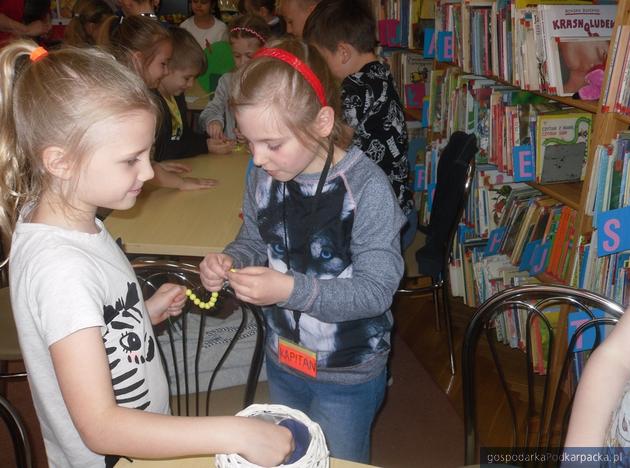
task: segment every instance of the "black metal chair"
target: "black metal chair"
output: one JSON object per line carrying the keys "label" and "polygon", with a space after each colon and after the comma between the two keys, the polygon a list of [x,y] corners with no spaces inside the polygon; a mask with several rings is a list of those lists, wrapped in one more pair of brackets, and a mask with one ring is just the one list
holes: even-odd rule
{"label": "black metal chair", "polygon": [[[419,246],[423,234],[418,233],[414,242],[404,252],[406,271],[401,286],[397,291],[396,295],[417,296],[431,293],[433,297],[436,327],[440,331],[440,307],[439,292],[441,291],[443,312],[446,329],[451,373],[455,375],[455,364],[449,293],[449,265],[453,243],[469,197],[475,172],[475,155],[477,151],[477,140],[475,136],[456,131],[450,138],[439,159],[437,179],[429,225],[418,229],[426,235],[426,244]],[[412,286],[412,282],[416,284],[421,283],[424,278],[430,279],[430,286]]]}
{"label": "black metal chair", "polygon": [[[238,386],[233,390],[243,390],[242,405],[232,409],[221,408],[225,414],[232,414],[254,402],[264,355],[263,350],[265,330],[260,308],[238,301],[232,291],[228,288],[222,290],[214,307],[210,309],[201,309],[188,299],[181,315],[168,320],[154,328],[158,347],[171,388],[171,408],[173,413],[181,415],[210,415],[210,395],[216,393],[215,384],[231,354],[247,327],[250,334],[254,320],[256,337],[248,367],[246,384]],[[210,295],[200,284],[198,266],[176,261],[136,258],[131,263],[140,282],[145,299],[149,297],[163,284],[167,282],[181,284],[192,290],[200,300],[207,302]],[[221,328],[221,336],[210,336],[209,321],[232,313],[240,309],[242,315],[239,325]],[[212,362],[217,361],[214,369],[202,369],[210,346],[226,345],[212,357]],[[233,332],[232,336],[226,339],[226,333]]]}
{"label": "black metal chair", "polygon": [[[477,373],[483,370],[484,387],[492,399],[486,407],[499,408],[503,403],[490,391],[489,378],[496,377],[508,406],[509,416],[508,426],[512,426],[512,445],[505,450],[511,450],[515,447],[525,447],[534,449],[539,453],[559,453],[564,443],[577,380],[572,373],[573,361],[579,357],[575,346],[589,329],[594,339],[593,349],[601,342],[603,326],[614,326],[623,313],[623,307],[608,299],[589,291],[551,284],[536,284],[511,288],[498,293],[479,306],[467,328],[463,342],[462,365],[465,437],[465,464],[476,464],[479,453],[477,408],[479,401],[476,387]],[[523,340],[525,352],[499,348],[509,348],[497,341],[496,331],[500,314],[509,310],[516,314],[525,333]],[[534,372],[533,326],[535,318],[539,328],[548,331],[548,346],[544,355],[548,363],[545,376]],[[582,311],[586,317],[565,347],[566,321],[561,319],[569,309]],[[477,346],[483,331],[489,346],[491,361],[477,352]],[[553,328],[545,313],[552,306],[557,308],[560,319],[557,331]],[[494,366],[494,371],[477,365],[482,362]],[[602,310],[604,317],[596,317],[594,309]],[[522,374],[515,376],[510,374],[519,370]]]}
{"label": "black metal chair", "polygon": [[26,428],[20,416],[15,408],[7,399],[0,395],[0,416],[7,428],[12,441],[16,466],[18,468],[32,468],[32,454],[27,432]]}

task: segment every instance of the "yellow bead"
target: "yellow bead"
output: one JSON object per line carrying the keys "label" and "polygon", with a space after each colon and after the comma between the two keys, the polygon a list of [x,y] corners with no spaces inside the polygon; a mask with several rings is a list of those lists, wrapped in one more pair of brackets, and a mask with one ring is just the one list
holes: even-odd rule
{"label": "yellow bead", "polygon": [[216,292],[212,292],[211,294],[211,297],[214,298],[218,297],[218,292],[214,291]]}
{"label": "yellow bead", "polygon": [[194,305],[198,305],[202,302],[197,298],[195,298],[193,302],[196,304]]}
{"label": "yellow bead", "polygon": [[194,301],[194,300],[198,298],[197,297],[194,293],[190,295],[190,299]]}
{"label": "yellow bead", "polygon": [[192,290],[190,289],[186,289],[186,293],[185,291],[186,296],[191,296],[192,292]]}
{"label": "yellow bead", "polygon": [[209,301],[211,304],[215,304],[217,301],[217,299],[213,297],[212,298],[211,297]]}

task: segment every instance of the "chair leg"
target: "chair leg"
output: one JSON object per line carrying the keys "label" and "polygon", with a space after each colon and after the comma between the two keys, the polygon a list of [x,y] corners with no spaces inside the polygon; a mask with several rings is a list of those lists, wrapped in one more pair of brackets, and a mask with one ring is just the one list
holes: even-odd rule
{"label": "chair leg", "polygon": [[17,468],[32,468],[32,454],[27,432],[26,428],[20,416],[13,405],[7,400],[0,395],[0,418],[5,422],[12,440]]}
{"label": "chair leg", "polygon": [[451,315],[450,302],[448,294],[448,282],[446,278],[442,286],[443,304],[444,314],[445,320],[445,324],[447,331],[447,339],[451,371],[451,375],[455,375],[455,363],[453,341],[453,336]]}
{"label": "chair leg", "polygon": [[256,342],[253,354],[246,386],[246,390],[244,398],[243,407],[244,408],[252,404],[255,398],[259,376],[261,371],[264,357],[264,347],[266,331],[265,323],[262,315],[262,311],[256,306],[249,306],[257,326],[257,331]]}
{"label": "chair leg", "polygon": [[[7,397],[7,384],[1,377],[0,380],[0,397]],[[0,360],[0,375],[8,375],[8,361],[2,360]]]}
{"label": "chair leg", "polygon": [[440,318],[439,310],[440,308],[439,301],[438,288],[434,285],[432,291],[434,308],[435,316],[435,327],[437,331],[441,331]]}

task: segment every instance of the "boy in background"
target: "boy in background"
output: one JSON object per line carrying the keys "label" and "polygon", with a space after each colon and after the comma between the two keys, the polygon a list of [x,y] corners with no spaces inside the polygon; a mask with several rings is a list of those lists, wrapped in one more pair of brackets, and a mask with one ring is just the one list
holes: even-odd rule
{"label": "boy in background", "polygon": [[207,65],[204,52],[195,39],[189,32],[181,28],[172,28],[170,31],[172,39],[173,53],[170,61],[168,74],[160,80],[156,93],[162,112],[162,119],[156,136],[154,160],[159,162],[168,159],[176,159],[189,157],[210,152],[214,153],[229,152],[232,148],[226,148],[209,141],[205,135],[194,132],[187,121],[187,109],[184,92],[192,86],[196,78],[205,71]]}
{"label": "boy in background", "polygon": [[310,14],[318,4],[319,0],[281,0],[280,9],[281,16],[283,17],[286,22],[286,32],[293,35],[298,38],[302,38],[305,23]]}
{"label": "boy in background", "polygon": [[368,4],[359,0],[321,0],[310,14],[304,26],[304,39],[314,45],[325,59],[333,75],[342,82],[341,98],[344,121],[355,130],[353,142],[387,174],[400,206],[408,221],[400,234],[403,251],[413,241],[417,228],[417,213],[414,208],[413,194],[408,184],[409,168],[407,153],[408,144],[407,129],[401,102],[388,67],[380,62],[374,51],[376,44],[376,23]]}

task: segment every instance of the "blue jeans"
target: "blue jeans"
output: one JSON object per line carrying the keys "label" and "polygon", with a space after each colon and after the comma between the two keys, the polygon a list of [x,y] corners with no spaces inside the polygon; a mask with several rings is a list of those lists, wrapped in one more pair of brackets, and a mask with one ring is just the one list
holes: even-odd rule
{"label": "blue jeans", "polygon": [[320,425],[324,434],[331,456],[362,463],[369,463],[370,453],[370,439],[372,423],[383,401],[386,388],[386,373],[385,368],[379,376],[370,381],[361,384],[347,385],[316,381],[306,377],[302,378],[286,371],[270,359],[266,359],[267,367],[268,384],[272,403],[285,405],[303,412]]}

